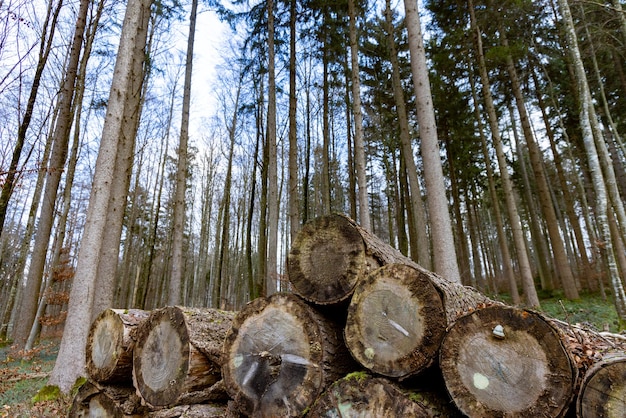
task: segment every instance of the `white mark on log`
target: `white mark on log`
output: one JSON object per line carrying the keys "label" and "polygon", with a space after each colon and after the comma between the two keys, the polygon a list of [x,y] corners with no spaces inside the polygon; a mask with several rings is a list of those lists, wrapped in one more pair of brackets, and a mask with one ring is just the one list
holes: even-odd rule
{"label": "white mark on log", "polygon": [[391,326],[401,333],[406,337],[409,337],[410,333],[403,327],[395,321],[387,316],[387,314],[384,310],[381,314],[385,317],[386,317]]}
{"label": "white mark on log", "polygon": [[364,353],[366,357],[370,360],[371,360],[374,358],[375,352],[373,348],[370,347],[366,349]]}
{"label": "white mark on log", "polygon": [[474,373],[473,378],[473,382],[475,387],[482,390],[487,388],[489,385],[489,380],[487,377],[482,374],[477,372],[478,373]]}
{"label": "white mark on log", "polygon": [[238,354],[234,356],[233,360],[234,368],[238,368],[243,362],[243,355],[239,354]]}
{"label": "white mark on log", "polygon": [[255,373],[258,368],[258,364],[257,362],[253,362],[249,369],[246,373],[242,381],[242,386],[247,386],[250,380],[254,377]]}
{"label": "white mark on log", "polygon": [[317,365],[312,363],[306,359],[300,356],[293,354],[282,354],[281,358],[283,362],[287,362],[293,364],[301,365],[306,366],[310,366],[317,367]]}

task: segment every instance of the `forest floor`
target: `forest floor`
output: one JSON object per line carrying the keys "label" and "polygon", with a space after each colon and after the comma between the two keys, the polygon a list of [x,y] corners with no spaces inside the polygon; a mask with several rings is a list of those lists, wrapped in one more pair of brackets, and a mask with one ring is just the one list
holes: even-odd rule
{"label": "forest floor", "polygon": [[[28,353],[13,354],[7,343],[0,341],[0,418],[39,418],[62,417],[67,416],[72,400],[70,395],[65,395],[49,400],[37,400],[37,395],[46,384],[53,367],[58,350],[58,341],[45,341]],[[541,300],[542,310],[549,316],[563,320],[571,324],[581,324],[599,331],[619,332],[619,322],[612,301],[603,299],[596,295],[584,295],[580,301],[568,301],[555,296]]]}

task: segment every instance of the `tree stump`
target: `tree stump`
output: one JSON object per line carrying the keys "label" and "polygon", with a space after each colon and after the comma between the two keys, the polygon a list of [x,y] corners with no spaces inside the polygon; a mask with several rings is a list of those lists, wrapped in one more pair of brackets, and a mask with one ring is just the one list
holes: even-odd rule
{"label": "tree stump", "polygon": [[295,295],[278,293],[266,298],[256,298],[237,314],[224,344],[225,361],[222,370],[223,378],[229,393],[242,413],[259,417],[276,417],[299,416],[322,393],[325,388],[350,369],[354,364],[343,342],[339,327]]}
{"label": "tree stump", "polygon": [[386,379],[373,377],[363,372],[356,372],[348,375],[332,384],[315,402],[307,413],[307,417],[315,418],[332,417],[435,417],[434,413],[418,402],[412,400],[396,386]]}
{"label": "tree stump", "polygon": [[145,417],[148,412],[146,407],[141,405],[141,401],[134,388],[127,386],[114,386],[112,385],[102,386],[93,381],[86,381],[79,389],[74,398],[68,414],[68,418],[97,417],[132,418]]}
{"label": "tree stump", "polygon": [[626,417],[626,354],[621,353],[612,353],[593,365],[587,372],[582,381],[581,388],[577,403],[577,415],[583,418],[608,417]]}
{"label": "tree stump", "polygon": [[394,378],[404,378],[417,373],[428,367],[436,357],[445,332],[447,322],[441,296],[428,277],[414,268],[403,264],[389,264],[378,269],[357,284],[348,311],[347,322],[344,331],[346,343],[353,357],[362,365],[375,373]]}
{"label": "tree stump", "polygon": [[216,383],[220,380],[221,358],[221,349],[224,338],[230,326],[234,313],[205,308],[167,307],[153,311],[137,332],[137,340],[134,351],[133,362],[133,378],[135,386],[147,404],[152,407],[170,407],[182,404],[191,404],[223,398],[225,393]]}
{"label": "tree stump", "polygon": [[459,318],[449,330],[443,340],[440,352],[440,367],[449,393],[459,409],[469,417],[502,416],[522,417],[543,416],[559,417],[566,413],[572,399],[577,370],[572,358],[563,345],[560,333],[540,315],[531,311],[502,306],[490,306]]}
{"label": "tree stump", "polygon": [[86,347],[86,360],[87,374],[92,380],[102,383],[132,383],[132,355],[134,343],[134,330],[148,317],[149,312],[136,309],[125,310],[119,309],[105,309],[92,323],[88,336]]}

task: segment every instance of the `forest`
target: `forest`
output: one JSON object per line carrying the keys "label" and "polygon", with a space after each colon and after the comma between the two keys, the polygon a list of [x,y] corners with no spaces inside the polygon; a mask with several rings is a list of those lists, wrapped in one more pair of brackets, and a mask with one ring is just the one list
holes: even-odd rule
{"label": "forest", "polygon": [[[152,309],[170,305],[238,310],[253,299],[289,289],[285,265],[288,251],[302,225],[324,214],[343,213],[426,269],[514,305],[539,308],[543,296],[557,295],[574,301],[592,293],[612,301],[620,319],[626,321],[626,209],[626,147],[623,140],[626,109],[626,14],[621,0],[442,0],[438,1],[216,0],[0,0],[0,339],[12,341],[17,350],[30,350],[40,338],[63,337],[59,356],[64,371],[55,369],[51,380],[67,391],[84,363],[84,343],[90,322],[106,307]],[[213,76],[193,58],[211,49]],[[219,45],[199,35],[223,31]],[[198,27],[209,15],[223,23],[210,27]]]}

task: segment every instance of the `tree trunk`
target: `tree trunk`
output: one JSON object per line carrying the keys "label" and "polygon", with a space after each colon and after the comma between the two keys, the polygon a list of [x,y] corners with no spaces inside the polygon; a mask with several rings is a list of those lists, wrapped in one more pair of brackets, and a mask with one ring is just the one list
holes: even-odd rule
{"label": "tree trunk", "polygon": [[448,391],[459,409],[469,417],[502,416],[528,417],[533,416],[563,416],[567,411],[573,396],[578,370],[562,341],[560,332],[541,316],[535,312],[503,306],[492,306],[472,313],[457,320],[449,330],[441,345],[440,365]]}
{"label": "tree trunk", "polygon": [[615,353],[595,364],[587,371],[583,379],[577,402],[577,415],[582,418],[609,417],[621,417],[626,416],[626,399],[624,395],[626,391],[626,357],[623,353]]}
{"label": "tree trunk", "polygon": [[225,361],[222,370],[223,378],[229,393],[243,413],[259,417],[300,416],[331,383],[349,371],[353,364],[342,340],[340,328],[293,294],[278,293],[266,298],[259,298],[253,301],[237,314],[224,343]]}
{"label": "tree trunk", "polygon": [[118,147],[119,135],[123,132],[124,116],[124,109],[132,90],[129,86],[132,82],[133,76],[142,76],[132,73],[135,60],[144,60],[145,54],[137,56],[136,52],[139,45],[145,46],[151,0],[137,0],[128,2],[120,43],[111,90],[94,177],[83,238],[78,256],[76,275],[71,292],[66,325],[56,362],[50,378],[50,384],[57,384],[63,392],[68,392],[77,378],[85,373],[85,347],[91,321],[98,261],[102,245],[102,239],[106,226],[106,216],[111,190],[111,184]]}
{"label": "tree trunk", "polygon": [[136,329],[148,316],[150,312],[134,309],[129,310],[113,309],[106,309],[92,323],[88,336],[86,347],[86,365],[89,378],[100,383],[128,383],[132,381],[132,363]]}
{"label": "tree trunk", "polygon": [[222,344],[231,324],[234,313],[207,308],[167,307],[153,311],[137,331],[133,357],[133,377],[134,385],[147,404],[153,407],[172,406],[180,404],[191,404],[222,397],[223,393],[216,384],[220,379],[220,368],[222,364]]}
{"label": "tree trunk", "polygon": [[126,386],[103,386],[91,381],[86,381],[80,388],[74,398],[68,414],[68,418],[99,417],[132,418],[146,417],[148,412],[146,407],[141,405],[141,401],[134,388]]}
{"label": "tree trunk", "polygon": [[458,267],[445,186],[436,124],[421,28],[416,2],[411,0],[404,0],[405,14],[413,80],[417,110],[417,115],[420,132],[422,158],[424,166],[424,174],[428,198],[427,198],[432,236],[434,267],[435,272],[443,276],[450,281],[460,283],[460,275]]}
{"label": "tree trunk", "polygon": [[361,93],[358,54],[358,39],[356,25],[356,21],[355,0],[348,0],[349,28],[349,33],[351,64],[352,98],[352,104],[354,119],[354,157],[356,177],[358,188],[358,204],[359,221],[363,228],[370,231],[372,227],[370,217],[370,212],[367,188],[366,163],[363,129],[363,121],[361,105]]}
{"label": "tree trunk", "polygon": [[391,382],[383,378],[370,376],[363,373],[352,373],[337,381],[319,397],[307,413],[307,417],[315,418],[328,417],[428,417],[435,416],[426,406],[416,401],[411,400],[408,395]]}
{"label": "tree trunk", "polygon": [[298,152],[297,129],[297,94],[296,77],[297,73],[296,58],[296,40],[297,36],[296,29],[297,13],[296,8],[297,4],[296,0],[290,0],[290,34],[289,43],[290,47],[289,64],[289,161],[288,165],[289,175],[289,191],[288,195],[289,205],[289,214],[290,240],[292,243],[300,228],[300,200],[298,190]]}

